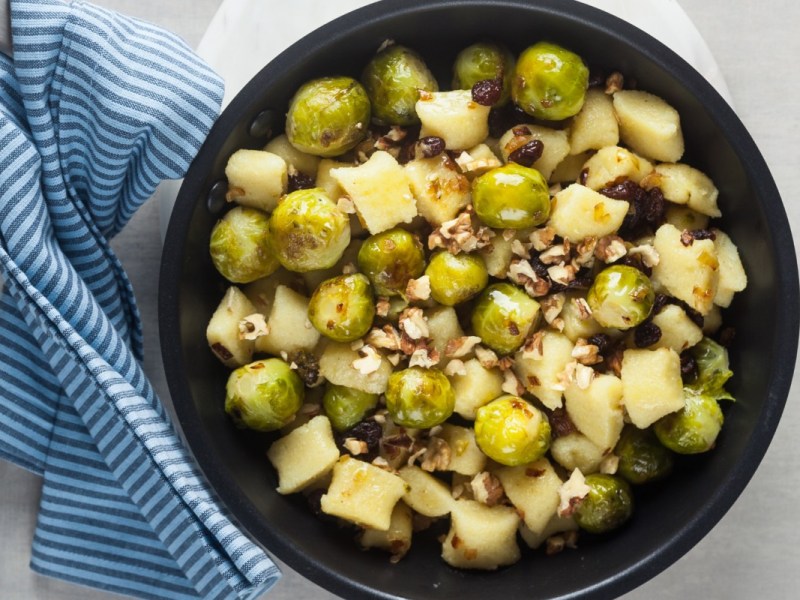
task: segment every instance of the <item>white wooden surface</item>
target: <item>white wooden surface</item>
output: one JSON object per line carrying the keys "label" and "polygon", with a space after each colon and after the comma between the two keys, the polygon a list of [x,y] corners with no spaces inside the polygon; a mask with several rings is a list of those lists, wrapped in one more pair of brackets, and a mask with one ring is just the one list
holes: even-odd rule
{"label": "white wooden surface", "polygon": [[[795,384],[773,444],[750,485],[719,525],[695,548],[665,572],[628,595],[625,600],[668,600],[682,598],[786,600],[800,597],[800,546],[795,542],[800,522],[800,443],[800,392]],[[795,231],[800,223],[800,207],[795,198],[800,183],[796,154],[800,137],[800,78],[798,74],[800,5],[792,0],[762,0],[756,3],[725,0],[678,0],[709,44],[728,83],[737,110],[762,151],[775,176]],[[109,600],[115,596],[34,575],[28,568],[30,545],[35,523],[40,483],[37,477],[0,461],[0,598],[7,600]],[[158,205],[148,202],[113,244],[133,281],[144,320],[146,353],[145,368],[163,399],[168,397],[158,343],[156,306],[160,251]],[[219,0],[93,0],[98,4],[150,20],[181,34],[191,45],[197,45],[219,4]],[[278,600],[324,599],[333,597],[285,567],[283,579],[268,597]],[[277,20],[318,18],[330,0],[297,0],[285,3],[274,0],[261,0],[265,10],[273,11]]]}

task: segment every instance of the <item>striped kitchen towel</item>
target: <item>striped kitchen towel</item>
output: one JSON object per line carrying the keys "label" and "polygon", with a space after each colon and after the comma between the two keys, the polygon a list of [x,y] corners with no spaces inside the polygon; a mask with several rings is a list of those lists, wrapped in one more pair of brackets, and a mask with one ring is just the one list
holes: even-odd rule
{"label": "striped kitchen towel", "polygon": [[268,590],[280,576],[276,565],[232,523],[181,442],[139,364],[142,352],[141,324],[130,283],[108,243],[164,178],[179,178],[184,174],[219,111],[222,83],[179,39],[153,26],[78,1],[69,5],[58,0],[11,0],[14,60],[0,55],[0,268],[6,285],[0,303],[0,455],[43,476],[44,484],[32,552],[32,568],[43,574],[142,598],[253,598]]}

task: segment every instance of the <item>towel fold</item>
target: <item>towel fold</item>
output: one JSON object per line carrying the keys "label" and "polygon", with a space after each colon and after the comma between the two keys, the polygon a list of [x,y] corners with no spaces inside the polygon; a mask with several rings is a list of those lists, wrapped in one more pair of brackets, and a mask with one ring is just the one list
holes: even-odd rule
{"label": "towel fold", "polygon": [[42,475],[44,483],[30,565],[39,573],[142,598],[252,598],[266,591],[280,577],[276,566],[229,518],[178,437],[141,367],[142,329],[132,287],[108,243],[163,180],[182,177],[218,114],[222,93],[221,81],[179,39],[149,24],[83,3],[66,4],[58,0],[11,0],[14,60],[0,56],[0,270],[6,283],[0,303],[0,456]]}

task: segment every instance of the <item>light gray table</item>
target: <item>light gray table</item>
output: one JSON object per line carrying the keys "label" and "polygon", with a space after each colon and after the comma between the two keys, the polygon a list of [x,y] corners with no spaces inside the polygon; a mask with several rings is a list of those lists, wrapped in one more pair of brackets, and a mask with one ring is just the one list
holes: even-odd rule
{"label": "light gray table", "polygon": [[[750,485],[718,526],[696,547],[665,572],[628,595],[625,600],[663,600],[681,598],[786,600],[800,597],[800,545],[795,542],[800,523],[800,443],[800,391],[795,384],[772,446]],[[800,204],[795,200],[800,181],[797,156],[800,138],[800,79],[796,62],[800,56],[800,35],[796,34],[800,17],[800,4],[792,0],[763,0],[756,2],[721,0],[680,0],[715,54],[729,85],[738,112],[760,147],[775,176],[794,228],[800,224]],[[0,598],[7,600],[55,599],[106,600],[118,597],[35,575],[28,568],[40,486],[39,478],[0,460]],[[168,398],[158,341],[157,292],[160,251],[158,208],[153,201],[143,207],[113,245],[133,281],[144,321],[146,357],[144,367],[162,398]],[[157,23],[182,35],[192,46],[198,43],[220,0],[94,0],[98,4]],[[335,598],[284,566],[284,577],[269,597],[275,600]],[[290,3],[265,1],[263,6],[281,18],[281,11],[301,10],[302,0]]]}

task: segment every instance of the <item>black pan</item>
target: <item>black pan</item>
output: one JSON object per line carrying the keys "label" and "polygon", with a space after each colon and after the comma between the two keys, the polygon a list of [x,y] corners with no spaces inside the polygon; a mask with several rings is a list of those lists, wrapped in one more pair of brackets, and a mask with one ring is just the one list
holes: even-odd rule
{"label": "black pan", "polygon": [[[692,547],[720,520],[752,477],[767,448],[784,407],[794,367],[798,332],[798,284],[796,258],[785,212],[769,170],[749,134],[728,105],[700,75],[666,47],[639,30],[603,12],[569,0],[522,1],[390,0],[359,9],[311,33],[272,61],[236,97],[217,122],[186,177],[172,215],[165,244],[160,282],[160,326],[165,368],[180,424],[203,470],[232,513],[259,542],[301,574],[345,598],[375,597],[438,598],[598,598],[618,596],[659,573]],[[420,540],[400,564],[390,565],[383,553],[359,551],[348,533],[312,517],[301,497],[281,497],[275,492],[276,478],[263,453],[270,440],[236,430],[222,412],[226,372],[208,350],[204,335],[206,323],[226,288],[212,266],[207,249],[209,233],[224,204],[224,164],[235,149],[261,147],[273,132],[281,132],[286,104],[299,85],[313,77],[338,73],[355,76],[387,37],[421,51],[445,87],[454,55],[464,46],[485,38],[506,42],[515,52],[540,39],[553,40],[579,53],[593,65],[620,70],[637,78],[640,87],[663,97],[680,111],[687,147],[685,161],[708,173],[719,187],[724,228],[738,244],[750,283],[727,312],[727,320],[736,325],[738,338],[730,356],[736,375],[730,388],[739,401],[727,408],[727,421],[714,452],[685,461],[664,485],[637,493],[637,512],[628,526],[604,539],[583,538],[578,549],[547,558],[542,552],[525,554],[518,564],[494,574],[457,571],[442,563],[436,542]]]}

